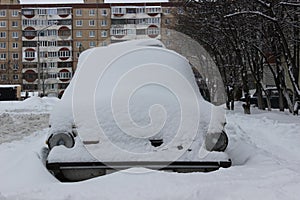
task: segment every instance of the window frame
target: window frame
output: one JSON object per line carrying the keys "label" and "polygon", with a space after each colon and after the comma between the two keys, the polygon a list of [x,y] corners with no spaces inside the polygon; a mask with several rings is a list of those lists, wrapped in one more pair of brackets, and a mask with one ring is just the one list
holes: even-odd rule
{"label": "window frame", "polygon": [[95,30],[91,30],[90,32],[89,30],[89,37],[93,37],[91,38],[96,37],[96,31]]}
{"label": "window frame", "polygon": [[95,26],[95,20],[89,20],[89,26]]}
{"label": "window frame", "polygon": [[[104,38],[108,37],[108,31],[106,30],[102,30],[101,33],[101,37]],[[105,34],[104,35],[104,33],[105,33]]]}
{"label": "window frame", "polygon": [[76,20],[76,26],[81,27],[83,26],[83,20]]}

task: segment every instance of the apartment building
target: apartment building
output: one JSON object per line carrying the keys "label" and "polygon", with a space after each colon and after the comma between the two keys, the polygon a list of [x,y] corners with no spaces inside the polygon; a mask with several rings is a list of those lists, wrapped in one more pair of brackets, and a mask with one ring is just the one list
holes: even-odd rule
{"label": "apartment building", "polygon": [[98,46],[105,46],[111,43],[134,39],[155,38],[168,40],[163,35],[170,35],[167,30],[174,21],[173,9],[175,4],[166,2],[164,3],[106,3],[101,0],[86,0],[82,3],[70,4],[51,4],[29,5],[20,4],[18,0],[6,0],[0,2],[0,84],[22,84],[22,91],[33,91],[37,92],[41,95],[54,96],[59,96],[68,85],[76,68],[81,51]]}
{"label": "apartment building", "polygon": [[96,3],[96,1],[89,0],[91,1],[85,1],[84,6],[81,4],[76,4],[72,5],[73,19],[73,58],[74,56],[73,63],[73,69],[75,70],[77,65],[79,54],[83,51],[87,49],[99,46],[107,46],[110,42],[110,28],[111,24],[110,9],[110,5],[102,3]]}
{"label": "apartment building", "polygon": [[66,88],[72,77],[73,60],[72,55],[72,7],[24,7],[21,9],[22,19],[22,50],[23,54],[22,57],[23,67],[22,71],[23,75],[23,90],[27,91],[36,90],[40,91],[41,95],[56,96]]}
{"label": "apartment building", "polygon": [[14,2],[17,3],[17,1],[9,1],[10,4],[2,5],[0,3],[0,84],[22,84],[22,78],[21,74],[22,66],[22,39],[21,22],[21,18],[19,13],[20,9],[20,5],[14,4]]}

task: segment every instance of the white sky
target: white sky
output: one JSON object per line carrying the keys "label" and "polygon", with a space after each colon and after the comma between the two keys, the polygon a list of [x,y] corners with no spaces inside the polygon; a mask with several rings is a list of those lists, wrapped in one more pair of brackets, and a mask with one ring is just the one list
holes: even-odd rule
{"label": "white sky", "polygon": [[[21,4],[37,4],[35,3],[42,4],[55,4],[72,3],[83,3],[83,0],[20,0]],[[153,2],[168,2],[168,0],[104,0],[105,3],[136,3]]]}

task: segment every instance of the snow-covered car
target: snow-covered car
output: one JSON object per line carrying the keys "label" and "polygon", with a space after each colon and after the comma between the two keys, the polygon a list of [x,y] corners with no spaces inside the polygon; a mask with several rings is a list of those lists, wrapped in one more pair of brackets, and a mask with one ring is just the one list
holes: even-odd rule
{"label": "snow-covered car", "polygon": [[203,99],[196,82],[192,68],[186,58],[171,50],[166,49],[159,40],[137,40],[114,44],[104,47],[98,47],[84,51],[80,56],[76,73],[58,105],[54,109],[50,117],[50,131],[46,142],[49,150],[46,162],[47,167],[59,180],[78,181],[106,174],[110,171],[135,167],[143,167],[181,172],[196,171],[209,171],[231,166],[231,162],[225,151],[228,144],[228,139],[224,129],[226,123],[224,108],[215,106]]}

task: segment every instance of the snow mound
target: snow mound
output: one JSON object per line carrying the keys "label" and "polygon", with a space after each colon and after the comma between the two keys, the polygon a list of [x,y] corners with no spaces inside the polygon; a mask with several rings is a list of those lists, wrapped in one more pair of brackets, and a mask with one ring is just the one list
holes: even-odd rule
{"label": "snow mound", "polygon": [[55,200],[107,199],[111,200],[124,199],[138,200],[143,199],[189,199],[193,200],[206,199],[243,199],[247,200],[258,199],[271,200],[282,199],[297,200],[300,195],[300,158],[298,154],[300,150],[300,117],[277,112],[264,112],[253,109],[253,115],[245,115],[240,111],[227,111],[227,131],[231,145],[227,151],[233,160],[234,165],[230,168],[220,170],[210,173],[192,173],[184,174],[161,172],[140,168],[134,168],[81,182],[63,184],[54,179],[46,170],[39,157],[39,152],[44,143],[44,137],[47,130],[41,131],[23,139],[23,140],[0,144],[0,200],[14,200],[18,199],[27,200]]}
{"label": "snow mound", "polygon": [[56,102],[59,102],[59,99],[55,97],[42,97],[44,98],[36,97],[31,97],[23,101],[6,101],[0,102],[0,112],[48,112],[52,110],[54,105],[58,103]]}

